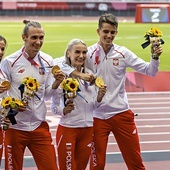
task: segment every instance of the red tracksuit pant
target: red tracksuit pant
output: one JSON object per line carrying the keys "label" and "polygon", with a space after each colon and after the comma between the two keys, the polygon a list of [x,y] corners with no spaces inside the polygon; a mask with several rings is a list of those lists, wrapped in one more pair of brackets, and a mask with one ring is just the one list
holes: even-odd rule
{"label": "red tracksuit pant", "polygon": [[134,120],[134,113],[130,110],[123,112],[112,117],[106,120],[102,120],[97,118],[94,118],[94,127],[93,125],[94,131],[94,137],[92,147],[92,157],[91,166],[91,170],[104,170],[105,164],[106,155],[106,151],[108,140],[108,139],[110,132],[112,132],[116,140],[123,157],[128,168],[128,170],[145,170],[140,153],[140,149],[139,140],[137,129]]}
{"label": "red tracksuit pant", "polygon": [[3,136],[3,132],[1,128],[0,129],[0,165],[1,163],[3,151],[3,138],[4,140]]}
{"label": "red tracksuit pant", "polygon": [[74,128],[62,127],[64,126],[59,125],[57,130],[56,137],[56,141],[58,148],[58,153],[59,169],[62,170],[85,170],[88,163],[91,152],[91,144],[92,140],[93,128],[92,127]]}
{"label": "red tracksuit pant", "polygon": [[38,169],[39,170],[58,170],[56,160],[56,156],[54,146],[52,143],[51,133],[49,131],[49,127],[47,123],[48,122],[42,122],[40,126],[39,127],[32,131],[24,131],[12,129],[8,129],[5,134],[5,170],[22,170],[23,168],[23,159],[24,153],[26,146],[30,150],[33,156]]}

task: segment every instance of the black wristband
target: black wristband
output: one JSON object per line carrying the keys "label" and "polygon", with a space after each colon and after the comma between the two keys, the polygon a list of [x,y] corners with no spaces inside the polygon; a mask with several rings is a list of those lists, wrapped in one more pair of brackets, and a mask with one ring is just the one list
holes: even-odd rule
{"label": "black wristband", "polygon": [[153,54],[152,55],[152,59],[156,60],[160,59],[159,58],[157,55]]}

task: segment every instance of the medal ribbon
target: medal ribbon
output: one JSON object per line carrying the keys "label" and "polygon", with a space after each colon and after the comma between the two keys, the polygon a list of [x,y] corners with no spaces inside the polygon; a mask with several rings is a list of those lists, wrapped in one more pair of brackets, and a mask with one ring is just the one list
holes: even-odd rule
{"label": "medal ribbon", "polygon": [[38,53],[38,58],[41,65],[41,66],[37,63],[30,57],[29,56],[24,50],[24,49],[23,47],[22,52],[23,56],[32,64],[30,65],[33,65],[38,68],[41,75],[43,75],[45,72],[45,68],[39,54]]}

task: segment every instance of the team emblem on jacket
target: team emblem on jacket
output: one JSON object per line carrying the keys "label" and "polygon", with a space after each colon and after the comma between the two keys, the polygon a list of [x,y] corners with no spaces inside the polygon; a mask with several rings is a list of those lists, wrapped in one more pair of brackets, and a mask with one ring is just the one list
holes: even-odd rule
{"label": "team emblem on jacket", "polygon": [[119,59],[113,59],[113,64],[114,66],[118,66],[119,64]]}
{"label": "team emblem on jacket", "polygon": [[19,73],[23,73],[25,70],[26,69],[22,69],[17,72]]}

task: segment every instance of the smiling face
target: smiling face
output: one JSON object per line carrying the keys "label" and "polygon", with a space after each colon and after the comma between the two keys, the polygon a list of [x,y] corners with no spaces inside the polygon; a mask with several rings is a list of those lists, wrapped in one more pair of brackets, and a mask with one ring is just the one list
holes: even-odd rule
{"label": "smiling face", "polygon": [[5,44],[4,40],[0,40],[0,61],[1,61],[4,55],[6,47],[6,42]]}
{"label": "smiling face", "polygon": [[112,45],[112,43],[114,39],[117,34],[117,27],[114,25],[112,25],[108,23],[103,23],[101,28],[97,29],[97,32],[100,38],[100,45],[104,46],[108,46]]}
{"label": "smiling face", "polygon": [[36,27],[30,26],[28,30],[27,35],[22,35],[23,40],[25,43],[25,52],[27,52],[30,57],[33,58],[34,58],[37,53],[41,48],[43,44],[44,40],[44,32],[43,28]]}
{"label": "smiling face", "polygon": [[68,49],[67,57],[69,58],[72,66],[78,68],[76,69],[80,70],[82,66],[83,66],[86,59],[87,47],[86,45],[81,43],[82,42],[79,42],[73,45],[72,46],[70,49]]}

